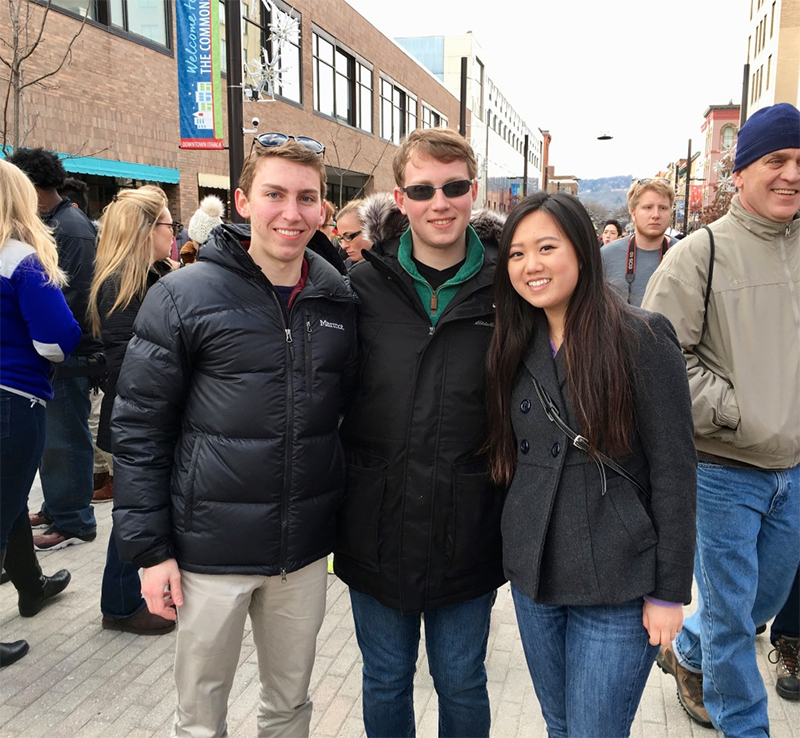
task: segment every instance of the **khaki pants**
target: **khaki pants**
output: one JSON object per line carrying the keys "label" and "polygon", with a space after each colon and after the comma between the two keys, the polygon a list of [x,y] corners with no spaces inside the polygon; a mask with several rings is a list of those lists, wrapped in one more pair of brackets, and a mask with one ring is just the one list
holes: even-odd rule
{"label": "khaki pants", "polygon": [[209,575],[180,571],[184,605],[179,609],[175,664],[175,680],[179,696],[172,738],[224,738],[227,734],[227,704],[240,654],[246,617],[249,612],[257,655],[261,687],[258,721],[258,738],[308,737],[312,706],[308,691],[315,655],[316,639],[324,617],[327,582],[326,558],[321,559],[289,575],[284,582],[280,576],[230,575]]}
{"label": "khaki pants", "polygon": [[98,474],[106,472],[113,476],[113,455],[99,448],[96,444],[99,424],[100,411],[104,394],[101,390],[90,391],[91,405],[91,413],[89,419],[89,428],[92,436],[94,447],[94,473]]}

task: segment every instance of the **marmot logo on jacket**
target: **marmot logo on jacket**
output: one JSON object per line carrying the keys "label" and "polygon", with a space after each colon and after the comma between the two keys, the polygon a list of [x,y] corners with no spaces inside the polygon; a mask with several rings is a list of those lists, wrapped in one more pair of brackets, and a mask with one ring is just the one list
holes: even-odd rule
{"label": "marmot logo on jacket", "polygon": [[483,326],[487,327],[494,328],[494,322],[487,321],[483,320],[476,320],[475,325],[479,326]]}
{"label": "marmot logo on jacket", "polygon": [[343,331],[345,327],[341,324],[331,322],[324,319],[320,319],[320,326],[325,327],[332,328]]}

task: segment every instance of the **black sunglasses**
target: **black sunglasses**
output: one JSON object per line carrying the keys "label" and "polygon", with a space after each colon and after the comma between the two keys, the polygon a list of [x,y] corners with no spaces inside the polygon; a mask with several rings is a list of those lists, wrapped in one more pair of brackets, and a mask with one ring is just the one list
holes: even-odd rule
{"label": "black sunglasses", "polygon": [[449,198],[455,198],[460,197],[468,193],[472,185],[472,180],[466,179],[447,183],[441,186],[435,187],[431,185],[423,184],[410,185],[406,187],[400,188],[412,201],[426,201],[432,199],[437,189],[441,189],[444,195]]}
{"label": "black sunglasses", "polygon": [[653,178],[647,178],[637,179],[636,182],[637,185],[643,185],[652,182],[660,182],[670,184],[670,180],[666,178],[660,177]]}
{"label": "black sunglasses", "polygon": [[348,243],[351,242],[363,232],[360,230],[358,231],[349,233],[345,233],[341,234],[341,238]]}
{"label": "black sunglasses", "polygon": [[320,142],[312,138],[301,136],[295,136],[287,134],[272,132],[274,133],[264,133],[254,137],[254,141],[265,147],[278,147],[283,145],[292,139],[302,146],[317,154],[323,154],[325,150],[325,146]]}
{"label": "black sunglasses", "polygon": [[172,222],[156,222],[155,225],[165,225],[170,227],[175,237],[181,232],[183,228],[183,224],[174,221]]}

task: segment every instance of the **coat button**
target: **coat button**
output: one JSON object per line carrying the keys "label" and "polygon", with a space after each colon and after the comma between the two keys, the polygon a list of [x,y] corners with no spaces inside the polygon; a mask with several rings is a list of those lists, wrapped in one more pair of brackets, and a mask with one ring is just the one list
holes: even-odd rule
{"label": "coat button", "polygon": [[528,453],[530,449],[530,445],[528,441],[529,440],[523,439],[520,443],[520,450],[523,454],[527,454]]}
{"label": "coat button", "polygon": [[557,441],[556,443],[554,443],[551,449],[551,453],[553,457],[557,457],[559,455],[560,451],[560,445]]}
{"label": "coat button", "polygon": [[520,409],[522,413],[527,413],[530,411],[531,407],[531,403],[529,399],[525,399],[521,402],[520,407]]}

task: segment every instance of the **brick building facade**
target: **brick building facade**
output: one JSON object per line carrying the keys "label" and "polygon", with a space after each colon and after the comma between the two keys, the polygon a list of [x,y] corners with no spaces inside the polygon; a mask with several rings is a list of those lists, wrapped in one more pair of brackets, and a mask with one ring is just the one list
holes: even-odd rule
{"label": "brick building facade", "polygon": [[[64,166],[91,185],[91,214],[95,218],[119,187],[156,183],[166,190],[174,218],[187,223],[202,196],[213,191],[227,201],[228,151],[180,150],[174,6],[162,0],[165,27],[163,45],[100,20],[114,15],[116,4],[107,0],[95,0],[93,20],[87,21],[60,73],[46,80],[47,88],[29,87],[24,97],[23,128],[28,131],[24,146],[40,146],[68,155]],[[244,103],[243,117],[247,128],[253,116],[260,118],[259,132],[278,131],[313,137],[325,143],[330,189],[345,201],[363,187],[366,192],[392,189],[391,163],[400,135],[417,126],[440,125],[458,129],[459,101],[428,71],[342,0],[292,0],[290,5],[279,0],[273,5],[300,21],[299,101],[278,97],[274,100]],[[362,125],[351,124],[336,110],[327,112],[314,85],[318,48],[334,46],[337,58],[371,72],[371,101],[364,87]],[[48,14],[43,42],[26,64],[27,79],[57,66],[73,36],[81,26],[77,0],[55,0]],[[31,0],[15,0],[30,8],[29,30],[39,28],[45,7]],[[0,36],[10,40],[12,28],[7,4],[0,11]],[[128,18],[134,18],[142,0],[124,0]],[[246,12],[268,12],[259,3],[242,8]],[[245,155],[251,144],[252,134],[245,134]],[[0,81],[0,94],[4,100],[6,80]],[[224,139],[228,142],[226,108]],[[223,74],[223,99],[228,88]],[[394,114],[393,130],[386,117]],[[345,77],[344,85],[356,84]],[[395,94],[394,110],[389,98]]]}

